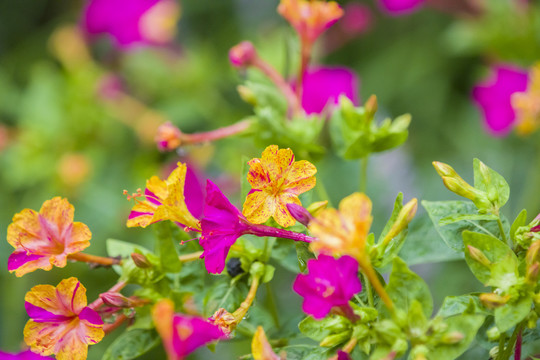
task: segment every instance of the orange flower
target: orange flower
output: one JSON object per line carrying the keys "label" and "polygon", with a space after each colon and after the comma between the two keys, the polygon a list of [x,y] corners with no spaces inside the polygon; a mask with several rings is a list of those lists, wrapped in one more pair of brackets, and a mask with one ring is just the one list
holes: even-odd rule
{"label": "orange flower", "polygon": [[85,224],[78,222],[73,222],[74,208],[66,199],[56,197],[44,202],[39,212],[29,209],[25,209],[19,213],[14,215],[12,224],[8,226],[7,240],[15,249],[8,259],[8,270],[15,273],[18,277],[38,269],[50,270],[53,266],[62,267],[66,265],[68,255],[80,252],[90,245],[91,232]]}
{"label": "orange flower", "polygon": [[277,145],[271,145],[264,150],[261,158],[254,158],[247,163],[250,167],[247,178],[252,188],[243,205],[243,213],[249,221],[258,224],[265,222],[268,218],[273,217],[280,226],[285,227],[294,225],[295,221],[287,208],[287,204],[302,204],[297,196],[315,187],[316,181],[315,174],[317,170],[314,165],[305,160],[295,162],[292,150],[284,149],[279,150]]}
{"label": "orange flower", "polygon": [[88,345],[98,343],[104,337],[103,322],[96,311],[87,306],[86,289],[75,277],[60,281],[57,287],[49,285],[39,285],[34,287],[25,295],[25,307],[28,314],[31,318],[27,323],[24,329],[24,337],[26,344],[30,346],[32,351],[45,356],[56,354],[56,360],[83,360],[87,358]]}
{"label": "orange flower", "polygon": [[320,240],[311,242],[311,250],[328,253],[334,255],[340,255],[347,254],[359,259],[365,256],[365,251],[366,242],[372,219],[371,212],[372,204],[369,198],[363,193],[355,193],[343,199],[339,205],[339,211],[335,209],[324,209],[319,214],[309,225],[309,229],[313,235]]}
{"label": "orange flower", "polygon": [[313,43],[325,30],[335,23],[338,19],[342,17],[344,13],[340,6],[334,1],[327,2],[323,1],[291,0],[281,0],[278,10],[279,14],[283,16],[295,29],[301,38],[309,43]]}
{"label": "orange flower", "polygon": [[145,194],[146,201],[139,201],[137,198],[143,196],[140,192],[127,198],[133,198],[137,203],[132,209],[127,222],[127,227],[145,227],[155,222],[168,220],[179,223],[186,227],[200,231],[200,222],[189,211],[185,201],[184,190],[187,169],[186,165],[179,162],[176,169],[169,175],[168,179],[164,181],[155,176],[147,180]]}

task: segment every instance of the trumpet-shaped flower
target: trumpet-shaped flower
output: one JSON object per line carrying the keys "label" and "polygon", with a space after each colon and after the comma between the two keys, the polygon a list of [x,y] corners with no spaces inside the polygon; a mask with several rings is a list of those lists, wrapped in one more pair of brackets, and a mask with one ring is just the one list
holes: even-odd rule
{"label": "trumpet-shaped flower", "polygon": [[91,232],[85,224],[78,222],[73,222],[74,208],[66,199],[56,197],[44,202],[39,212],[27,208],[13,216],[13,222],[8,226],[7,240],[15,249],[8,259],[8,270],[20,276],[38,269],[50,270],[53,266],[62,267],[66,265],[68,255],[82,251],[90,245]]}
{"label": "trumpet-shaped flower", "polygon": [[181,360],[198,348],[205,345],[210,342],[227,338],[225,334],[221,331],[219,327],[210,323],[205,319],[197,317],[192,317],[174,313],[174,305],[171,300],[165,299],[160,301],[154,306],[152,314],[156,329],[161,337],[169,360]]}
{"label": "trumpet-shaped flower", "polygon": [[319,251],[332,254],[348,254],[358,258],[364,256],[364,251],[369,230],[372,221],[371,210],[372,205],[370,200],[365,194],[359,193],[355,193],[341,200],[339,207],[339,211],[335,209],[323,209],[309,225],[309,229],[318,240],[311,243],[311,248],[315,251]]}
{"label": "trumpet-shaped flower", "polygon": [[339,104],[339,97],[343,95],[350,99],[356,106],[358,103],[358,96],[359,80],[355,73],[349,69],[344,67],[322,67],[308,69],[305,73],[302,82],[302,107],[307,114],[321,114],[327,107]]}
{"label": "trumpet-shaped flower", "polygon": [[247,178],[252,188],[243,205],[243,213],[249,221],[259,224],[264,222],[272,216],[280,226],[287,227],[292,225],[296,222],[287,208],[287,204],[294,203],[300,205],[299,195],[313,188],[316,182],[315,174],[317,170],[314,165],[305,160],[295,162],[292,150],[288,149],[278,149],[278,145],[271,145],[264,150],[261,158],[254,158],[247,163],[250,167]]}
{"label": "trumpet-shaped flower", "polygon": [[147,181],[145,192],[145,202],[137,198],[143,196],[140,192],[127,198],[133,198],[137,203],[132,209],[127,222],[127,227],[145,227],[155,222],[169,220],[180,224],[194,230],[200,230],[200,223],[190,212],[186,204],[184,192],[187,168],[185,164],[178,163],[176,169],[172,171],[167,180],[161,180],[155,175]]}
{"label": "trumpet-shaped flower", "polygon": [[225,266],[225,261],[231,247],[240,236],[247,234],[263,237],[268,236],[273,237],[288,238],[297,241],[311,242],[313,238],[303,234],[267,226],[254,224],[248,221],[240,211],[231,203],[214,183],[208,180],[206,191],[207,194],[204,211],[204,216],[201,222],[202,234],[199,241],[204,250],[202,256],[205,260],[205,265],[208,272],[217,274],[222,272]]}
{"label": "trumpet-shaped flower", "polygon": [[343,11],[339,5],[333,1],[328,2],[316,0],[311,1],[303,0],[281,0],[278,9],[279,14],[283,16],[293,27],[304,42],[311,44],[327,29],[334,24],[337,20],[343,16]]}
{"label": "trumpet-shaped flower", "polygon": [[353,296],[362,290],[361,284],[358,278],[358,262],[353,258],[349,256],[344,256],[338,259],[331,256],[321,255],[316,259],[312,259],[307,262],[308,274],[299,274],[296,279],[293,285],[293,290],[304,298],[303,305],[303,311],[317,319],[324,318],[330,311],[334,307],[350,306],[347,304]]}
{"label": "trumpet-shaped flower", "polygon": [[528,78],[528,74],[521,69],[508,65],[501,65],[494,68],[495,76],[490,78],[485,82],[480,84],[473,89],[472,97],[484,115],[485,125],[486,129],[492,134],[496,136],[504,136],[510,131],[516,120],[516,113],[512,105],[512,98],[513,94],[523,92],[527,89]]}
{"label": "trumpet-shaped flower", "polygon": [[87,358],[88,345],[98,343],[104,337],[103,322],[97,312],[87,306],[86,289],[75,277],[60,281],[57,287],[49,285],[39,285],[34,287],[25,295],[25,308],[30,318],[24,329],[24,337],[26,344],[30,346],[32,351],[45,356],[55,354],[57,360],[83,360]]}
{"label": "trumpet-shaped flower", "polygon": [[516,128],[517,132],[526,135],[530,134],[540,127],[540,63],[537,63],[531,70],[529,74],[530,79],[526,92],[520,92],[512,94],[512,105],[517,114],[517,119]]}
{"label": "trumpet-shaped flower", "polygon": [[124,49],[138,45],[159,45],[171,42],[176,32],[176,25],[180,15],[180,9],[176,1],[172,0],[90,0],[83,15],[83,27],[89,35],[107,34],[113,38],[117,46]]}
{"label": "trumpet-shaped flower", "polygon": [[392,15],[402,15],[410,13],[416,10],[421,6],[422,6],[425,0],[380,0],[380,3],[386,12]]}

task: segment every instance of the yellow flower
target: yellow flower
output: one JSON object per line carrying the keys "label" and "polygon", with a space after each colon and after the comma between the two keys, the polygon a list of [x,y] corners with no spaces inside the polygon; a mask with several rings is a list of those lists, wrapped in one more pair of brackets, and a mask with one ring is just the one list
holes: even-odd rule
{"label": "yellow flower", "polygon": [[66,266],[68,255],[80,252],[90,245],[91,233],[85,224],[78,222],[73,222],[74,208],[66,199],[56,197],[44,202],[39,212],[27,208],[13,216],[13,222],[8,226],[7,240],[15,249],[8,259],[8,270],[11,272],[15,271],[16,276],[20,276],[38,269],[50,270],[53,266],[62,267]]}
{"label": "yellow flower", "polygon": [[252,353],[254,360],[279,360],[281,359],[278,355],[274,353],[270,344],[269,343],[263,328],[260,326],[258,326],[251,343]]}
{"label": "yellow flower", "polygon": [[[176,169],[169,175],[168,179],[164,181],[155,176],[147,180],[146,187],[144,196],[140,193],[127,197],[134,199],[137,203],[132,209],[127,222],[127,227],[145,227],[155,222],[168,220],[179,223],[189,228],[200,231],[200,222],[189,211],[185,202],[184,189],[187,168],[186,165],[179,162]],[[137,197],[145,196],[145,201],[138,200]]]}
{"label": "yellow flower", "polygon": [[526,92],[516,93],[512,95],[512,104],[517,114],[517,120],[516,129],[519,134],[524,135],[529,135],[540,127],[540,63],[537,63],[531,70],[529,74],[529,84]]}
{"label": "yellow flower", "polygon": [[277,145],[271,145],[264,150],[261,158],[254,158],[247,163],[250,167],[247,178],[252,188],[243,205],[243,213],[249,221],[258,224],[265,222],[268,218],[273,217],[280,226],[287,227],[295,224],[295,220],[290,213],[286,205],[292,203],[300,205],[299,195],[313,188],[317,182],[314,176],[317,171],[314,165],[305,160],[295,162],[292,150],[284,149],[279,150]]}
{"label": "yellow flower", "polygon": [[309,230],[318,240],[311,243],[311,248],[314,251],[338,255],[348,254],[358,259],[364,257],[367,237],[372,222],[372,218],[371,214],[372,204],[369,198],[363,193],[355,193],[343,199],[339,205],[339,211],[331,208],[322,210],[314,220],[309,225]]}

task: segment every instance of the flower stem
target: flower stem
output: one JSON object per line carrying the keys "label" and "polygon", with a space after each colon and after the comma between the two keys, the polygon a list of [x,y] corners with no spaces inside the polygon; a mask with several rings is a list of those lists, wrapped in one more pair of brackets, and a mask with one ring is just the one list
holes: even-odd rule
{"label": "flower stem", "polygon": [[234,317],[237,324],[240,323],[245,316],[255,298],[258,287],[260,283],[260,277],[253,277],[250,289],[245,299],[241,304],[237,310],[232,313],[233,317]]}
{"label": "flower stem", "polygon": [[[128,284],[124,281],[120,281],[110,288],[107,292],[118,292],[122,289]],[[99,296],[95,301],[88,305],[88,307],[94,310],[98,309],[102,304],[103,306],[103,300]]]}
{"label": "flower stem", "polygon": [[105,334],[108,334],[116,329],[124,323],[128,318],[125,314],[120,314],[113,323],[109,324],[105,324],[103,327]]}
{"label": "flower stem", "polygon": [[308,235],[287,230],[281,229],[276,228],[264,225],[251,224],[247,233],[250,234],[261,237],[267,237],[265,236],[273,237],[291,239],[295,241],[300,241],[309,243],[317,239],[316,238]]}
{"label": "flower stem", "polygon": [[364,282],[365,284],[368,296],[368,301],[369,307],[374,307],[374,302],[373,291],[369,280],[365,273],[363,273]]}
{"label": "flower stem", "polygon": [[511,249],[513,244],[507,239],[503,226],[500,216],[498,216],[497,219],[497,221],[500,233],[503,240]]}
{"label": "flower stem", "polygon": [[[512,350],[514,349],[514,346],[516,346],[516,352],[517,350],[517,341],[519,336],[521,342],[521,332],[525,324],[525,321],[522,321],[522,322],[515,326],[514,330],[509,340],[508,341],[503,353],[501,357],[498,357],[502,360],[509,360],[512,354]],[[519,354],[521,351],[521,343],[520,345]],[[499,346],[499,354],[501,350]],[[515,360],[518,360],[518,358],[515,358]]]}
{"label": "flower stem", "polygon": [[193,144],[209,142],[227,137],[241,133],[249,129],[252,124],[252,120],[242,120],[231,125],[219,128],[211,131],[189,134],[181,133],[180,138],[180,142],[182,145],[189,144]]}
{"label": "flower stem", "polygon": [[381,299],[385,304],[389,311],[394,312],[394,305],[392,301],[379,280],[376,273],[370,263],[366,261],[362,261],[360,258],[359,263],[361,268],[364,274],[378,294]]}
{"label": "flower stem", "polygon": [[195,261],[199,259],[203,252],[204,251],[197,251],[199,252],[189,253],[191,254],[180,255],[179,258],[180,262],[185,263]]}
{"label": "flower stem", "polygon": [[78,252],[80,253],[76,253],[68,255],[68,258],[72,260],[79,261],[102,266],[107,266],[118,265],[122,263],[122,259],[108,257],[104,257]]}
{"label": "flower stem", "polygon": [[312,47],[310,42],[302,38],[301,43],[301,57],[300,66],[297,78],[296,85],[296,96],[298,100],[302,99],[302,91],[303,91],[302,87],[304,75],[307,69],[311,56],[311,49]]}

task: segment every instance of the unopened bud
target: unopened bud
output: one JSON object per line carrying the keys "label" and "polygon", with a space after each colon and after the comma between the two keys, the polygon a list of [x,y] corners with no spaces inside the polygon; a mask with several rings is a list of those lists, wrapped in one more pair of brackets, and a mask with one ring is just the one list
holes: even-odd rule
{"label": "unopened bud", "polygon": [[432,163],[434,167],[438,174],[442,177],[459,177],[459,176],[453,168],[449,165],[441,162],[436,161],[432,162]]}
{"label": "unopened bud", "polygon": [[395,221],[383,240],[384,246],[388,245],[390,241],[405,229],[415,216],[417,209],[417,200],[415,197],[403,206],[398,215]]}
{"label": "unopened bud", "polygon": [[526,263],[530,265],[538,261],[539,260],[540,250],[540,240],[539,240],[532,243],[529,248],[526,255]]}
{"label": "unopened bud", "polygon": [[533,329],[537,327],[536,326],[538,320],[538,316],[535,311],[531,311],[527,319],[527,326],[529,329]]}
{"label": "unopened bud", "polygon": [[252,90],[248,87],[244,85],[238,85],[236,89],[240,96],[242,100],[251,105],[254,106],[257,104],[257,99],[255,95]]}
{"label": "unopened bud", "polygon": [[429,350],[425,345],[417,345],[412,348],[410,358],[414,360],[427,360],[426,354],[430,351]]}
{"label": "unopened bud", "polygon": [[493,293],[483,293],[485,294],[480,294],[479,298],[483,305],[488,308],[490,309],[494,309],[503,306],[510,300],[510,296],[509,295],[501,296],[497,294]]}
{"label": "unopened bud", "polygon": [[499,327],[494,326],[486,331],[486,334],[489,340],[492,341],[497,341],[500,337],[501,334],[499,329],[497,328]]}
{"label": "unopened bud", "polygon": [[251,42],[247,41],[244,41],[231,48],[229,52],[229,59],[232,65],[238,68],[243,68],[252,65],[256,58],[257,54],[255,48]]}
{"label": "unopened bud", "polygon": [[232,331],[236,328],[237,323],[235,317],[230,313],[226,309],[220,308],[207,320],[212,324],[217,326],[225,333],[228,337]]}
{"label": "unopened bud", "polygon": [[372,116],[377,112],[378,108],[377,98],[376,95],[371,95],[365,103],[364,106],[366,112]]}
{"label": "unopened bud", "polygon": [[308,212],[314,217],[315,217],[323,210],[327,208],[328,202],[327,200],[323,200],[325,201],[321,201],[315,202],[311,204],[307,207]]}
{"label": "unopened bud", "polygon": [[112,307],[121,308],[128,308],[133,306],[133,301],[128,298],[117,292],[106,292],[99,295],[104,304]]}
{"label": "unopened bud", "polygon": [[260,279],[265,273],[265,265],[262,263],[257,261],[257,262],[252,263],[250,268],[249,272],[252,276]]}
{"label": "unopened bud", "polygon": [[490,349],[489,353],[490,357],[490,359],[497,359],[499,354],[499,348],[498,346],[494,346],[494,347]]}
{"label": "unopened bud", "polygon": [[288,210],[292,216],[294,218],[299,222],[305,226],[308,226],[311,220],[312,221],[313,220],[313,216],[309,213],[309,211],[300,205],[294,203],[290,203],[286,205]]}
{"label": "unopened bud", "polygon": [[441,341],[442,343],[450,345],[459,343],[463,340],[464,336],[465,335],[460,332],[456,331],[452,331],[452,332],[447,333],[442,336]]}
{"label": "unopened bud", "polygon": [[530,265],[527,269],[526,276],[526,280],[531,283],[534,284],[536,284],[540,270],[540,264],[537,262],[533,263],[535,264]]}
{"label": "unopened bud", "polygon": [[135,265],[140,268],[144,268],[143,269],[152,267],[152,265],[146,257],[145,255],[138,253],[135,252],[131,254],[131,257]]}
{"label": "unopened bud", "polygon": [[333,347],[338,345],[346,341],[350,338],[351,333],[350,331],[346,331],[344,332],[330,335],[326,337],[321,341],[319,345],[322,347]]}
{"label": "unopened bud", "polygon": [[478,262],[484,266],[489,268],[492,264],[491,262],[481,250],[470,245],[468,245],[467,248],[472,259],[473,259]]}
{"label": "unopened bud", "polygon": [[155,140],[158,150],[163,151],[171,151],[177,149],[181,144],[181,140],[182,132],[175,126],[169,121],[168,121],[163,124],[159,126],[156,133]]}
{"label": "unopened bud", "polygon": [[465,198],[469,199],[473,201],[479,196],[478,191],[466,182],[460,177],[442,177],[443,182],[446,187],[451,191]]}
{"label": "unopened bud", "polygon": [[[540,232],[540,215],[539,213],[533,221],[533,225],[534,223],[535,225],[531,227],[530,231],[533,232]],[[536,223],[537,222],[539,223]]]}

